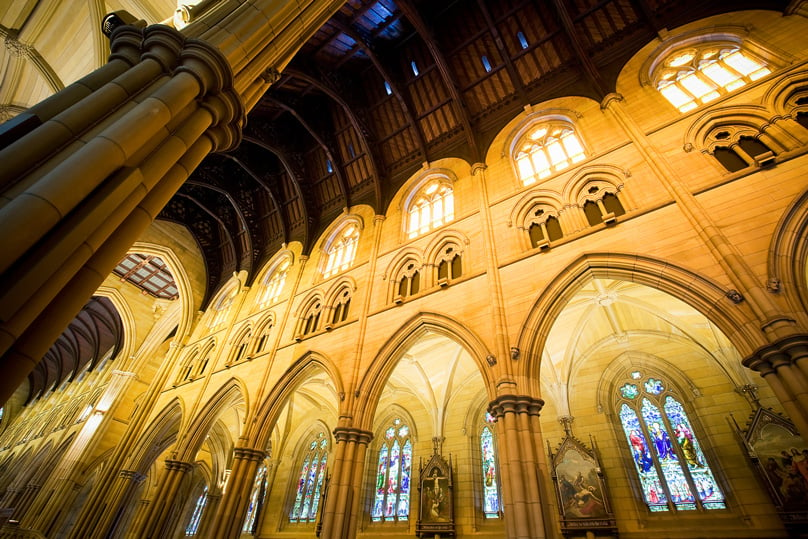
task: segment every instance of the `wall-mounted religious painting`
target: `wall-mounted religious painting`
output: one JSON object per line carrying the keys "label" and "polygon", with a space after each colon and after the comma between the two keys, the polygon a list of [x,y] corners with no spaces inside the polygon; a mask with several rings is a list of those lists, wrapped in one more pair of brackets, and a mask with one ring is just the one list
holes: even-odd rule
{"label": "wall-mounted religious painting", "polygon": [[420,495],[419,518],[416,525],[416,534],[420,537],[455,536],[453,481],[451,462],[451,456],[448,462],[436,451],[425,464],[421,463],[419,487]]}
{"label": "wall-mounted religious painting", "polygon": [[803,438],[799,436],[793,423],[772,411],[759,407],[752,415],[746,429],[738,428],[746,450],[764,483],[786,527],[792,529],[808,529],[808,446]]}
{"label": "wall-mounted religious painting", "polygon": [[558,499],[562,531],[565,536],[581,534],[588,531],[595,534],[608,535],[616,535],[617,531],[615,520],[610,508],[603,477],[597,456],[594,450],[588,448],[580,441],[568,433],[554,454],[550,449],[551,470]]}

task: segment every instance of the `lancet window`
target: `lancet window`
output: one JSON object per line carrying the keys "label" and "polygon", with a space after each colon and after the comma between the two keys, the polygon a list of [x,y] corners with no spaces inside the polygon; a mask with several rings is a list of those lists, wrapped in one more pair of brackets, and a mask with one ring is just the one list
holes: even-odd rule
{"label": "lancet window", "polygon": [[408,519],[410,506],[410,498],[412,463],[412,445],[409,426],[399,418],[395,418],[385,430],[378,458],[373,506],[371,517],[373,521],[404,521]]}
{"label": "lancet window", "polygon": [[700,45],[681,48],[670,53],[661,63],[656,71],[655,87],[666,99],[681,112],[687,112],[769,74],[771,70],[766,61],[741,48],[738,44],[726,42],[709,42]]}
{"label": "lancet window", "polygon": [[289,515],[290,522],[314,522],[317,517],[317,512],[323,491],[328,455],[328,440],[324,432],[318,432],[309,442],[306,448],[298,477],[297,486],[292,509]]}
{"label": "lancet window", "polygon": [[409,238],[414,238],[451,221],[454,219],[454,205],[453,190],[450,183],[442,179],[435,179],[428,182],[412,197],[407,209],[408,218],[407,233]]}
{"label": "lancet window", "polygon": [[242,529],[242,533],[255,534],[258,522],[258,518],[263,508],[264,500],[266,493],[267,467],[262,463],[257,472],[250,495],[248,507],[244,522]]}
{"label": "lancet window", "polygon": [[420,268],[414,260],[410,262],[406,263],[400,274],[396,292],[394,300],[403,299],[416,294],[420,291],[421,279]]}
{"label": "lancet window", "polygon": [[483,511],[486,518],[498,518],[500,509],[499,479],[497,469],[497,463],[494,434],[493,429],[494,417],[489,413],[485,413],[485,422],[480,432],[480,441],[482,472],[483,496]]}
{"label": "lancet window", "polygon": [[326,252],[327,259],[323,272],[323,276],[327,278],[350,267],[355,257],[359,236],[359,228],[355,223],[351,223],[339,230],[329,243]]}
{"label": "lancet window", "polygon": [[442,249],[438,258],[436,261],[437,265],[437,275],[439,284],[448,284],[451,280],[459,278],[462,274],[462,257],[460,252],[455,245],[449,245]]}
{"label": "lancet window", "polygon": [[194,536],[197,534],[202,515],[207,501],[208,488],[206,484],[195,505],[190,521],[186,527],[185,534],[187,536]]}
{"label": "lancet window", "polygon": [[270,274],[264,283],[264,287],[259,304],[262,309],[276,302],[279,298],[285,284],[289,269],[291,265],[291,261],[288,257],[280,263]]}
{"label": "lancet window", "polygon": [[332,325],[337,325],[347,320],[352,294],[351,289],[346,288],[340,292],[334,302],[331,314],[331,321]]}
{"label": "lancet window", "polygon": [[525,186],[530,185],[585,159],[585,150],[571,123],[562,121],[540,122],[524,136],[516,146],[514,158],[519,178]]}
{"label": "lancet window", "polygon": [[722,509],[726,508],[724,495],[713,474],[685,408],[666,380],[653,377],[639,371],[633,371],[617,390],[616,404],[621,423],[640,483],[644,499],[650,511],[655,512]]}

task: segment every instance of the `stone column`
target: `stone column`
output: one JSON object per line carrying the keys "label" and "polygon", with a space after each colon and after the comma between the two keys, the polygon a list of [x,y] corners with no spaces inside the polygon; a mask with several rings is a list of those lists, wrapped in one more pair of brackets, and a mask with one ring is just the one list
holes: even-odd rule
{"label": "stone column", "polygon": [[[81,86],[64,89],[35,115],[44,123],[0,151],[0,227],[18,232],[8,237],[0,256],[0,353],[6,354],[0,359],[0,401],[6,401],[115,264],[86,268],[89,260],[106,248],[106,258],[118,261],[134,240],[115,243],[110,238],[133,225],[126,220],[139,212],[153,219],[157,212],[136,209],[156,191],[164,191],[156,198],[168,200],[182,184],[173,181],[179,174],[174,165],[193,149],[194,159],[187,159],[186,177],[208,152],[229,150],[238,144],[246,112],[270,85],[267,69],[282,69],[309,35],[316,31],[343,3],[336,0],[303,0],[293,3],[259,0],[250,3],[222,2],[185,29],[188,35],[158,24],[142,30],[132,27],[117,28],[112,35],[113,67],[104,67]],[[73,286],[73,279],[82,279],[86,285],[68,301],[60,297]],[[204,132],[207,145],[196,147]],[[17,344],[25,333],[25,344]],[[61,305],[51,307],[58,297]]]}
{"label": "stone column", "polygon": [[789,417],[803,436],[808,435],[808,377],[804,371],[808,366],[808,336],[798,335],[775,342],[760,349],[742,361],[745,366],[759,373],[772,389]]}
{"label": "stone column", "polygon": [[137,492],[140,485],[146,478],[146,476],[138,472],[130,470],[121,470],[109,495],[107,508],[107,512],[113,515],[112,520],[108,525],[109,529],[108,535],[114,537],[117,531],[120,529],[130,504],[134,502],[134,497]]}
{"label": "stone column", "polygon": [[334,431],[336,448],[331,468],[327,497],[322,519],[321,539],[342,539],[346,537],[355,537],[360,514],[362,478],[368,445],[374,436],[371,432],[349,427],[337,427]]}
{"label": "stone column", "polygon": [[177,496],[181,484],[187,473],[191,472],[193,468],[193,463],[166,459],[165,464],[167,469],[160,479],[159,483],[148,512],[143,527],[138,530],[138,536],[147,539],[161,539],[170,536],[171,531],[168,527],[174,505],[178,503]]}
{"label": "stone column", "polygon": [[234,451],[234,459],[225,494],[223,495],[214,519],[204,536],[213,539],[239,538],[241,530],[248,506],[251,491],[260,462],[267,456],[265,451],[253,448],[237,447]]}
{"label": "stone column", "polygon": [[30,483],[26,485],[21,494],[16,501],[14,508],[14,512],[11,518],[19,521],[27,511],[30,505],[37,495],[41,488],[41,485]]}
{"label": "stone column", "polygon": [[497,448],[499,452],[503,492],[503,509],[508,539],[542,539],[546,537],[543,514],[539,469],[543,459],[540,437],[538,417],[544,401],[526,396],[502,395],[489,404],[489,412],[497,418],[498,428]]}
{"label": "stone column", "polygon": [[214,523],[214,517],[218,510],[222,497],[221,491],[212,495],[209,489],[201,518],[197,532],[197,537],[208,537],[208,530],[210,530]]}

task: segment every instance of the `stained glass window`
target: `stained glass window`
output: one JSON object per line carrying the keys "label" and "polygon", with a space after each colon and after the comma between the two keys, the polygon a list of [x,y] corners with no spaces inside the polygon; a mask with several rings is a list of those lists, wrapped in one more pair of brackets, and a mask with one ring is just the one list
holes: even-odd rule
{"label": "stained glass window", "polygon": [[486,518],[498,518],[500,505],[494,439],[492,429],[487,425],[482,428],[480,438],[483,481],[483,511]]}
{"label": "stained glass window", "polygon": [[677,50],[665,58],[656,74],[656,86],[658,91],[681,112],[686,112],[767,75],[772,72],[766,63],[752,56],[749,52],[741,50],[736,44],[708,43],[695,48]]}
{"label": "stained glass window", "polygon": [[312,522],[316,520],[319,503],[322,495],[328,455],[328,440],[324,432],[319,432],[309,441],[300,471],[293,506],[289,516],[290,522]]}
{"label": "stained glass window", "polygon": [[250,496],[248,507],[243,526],[242,533],[255,534],[259,514],[263,507],[264,498],[266,493],[266,482],[267,470],[266,465],[262,464],[257,471],[256,476]]}
{"label": "stained glass window", "polygon": [[580,140],[570,124],[561,122],[543,123],[534,128],[520,143],[514,156],[518,174],[524,185],[530,185],[585,159],[585,152]]}
{"label": "stained glass window", "polygon": [[[720,509],[726,508],[724,497],[708,464],[683,406],[673,394],[669,384],[652,377],[647,377],[640,385],[626,383],[619,387],[619,415],[640,482],[645,502],[652,512]],[[632,380],[638,380],[643,377],[639,371],[631,373]]]}
{"label": "stained glass window", "polygon": [[450,184],[437,180],[430,182],[425,186],[413,197],[408,209],[409,220],[407,229],[409,239],[454,220],[453,190]]}
{"label": "stained glass window", "polygon": [[186,536],[192,536],[196,535],[207,500],[208,487],[206,485],[203,490],[195,505],[195,507],[190,520],[186,528],[185,533]]}
{"label": "stained glass window", "polygon": [[352,264],[355,256],[359,237],[359,228],[354,224],[350,224],[341,229],[332,241],[327,250],[327,262],[323,272],[324,277],[328,277],[346,269]]}
{"label": "stained glass window", "polygon": [[409,434],[409,427],[399,418],[395,418],[386,430],[379,453],[373,508],[371,515],[372,521],[403,521],[408,519],[409,512],[412,459],[412,444]]}

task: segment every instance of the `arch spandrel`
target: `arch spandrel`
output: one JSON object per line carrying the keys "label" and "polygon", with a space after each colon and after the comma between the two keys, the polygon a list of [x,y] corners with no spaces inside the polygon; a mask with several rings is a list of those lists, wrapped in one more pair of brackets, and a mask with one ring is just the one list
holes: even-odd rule
{"label": "arch spandrel", "polygon": [[769,248],[767,268],[768,272],[767,288],[771,292],[783,295],[790,311],[804,327],[808,326],[808,255],[808,191],[803,191],[786,209],[777,224]]}
{"label": "arch spandrel", "polygon": [[592,279],[606,279],[640,284],[664,293],[688,305],[713,324],[733,343],[742,357],[749,355],[765,343],[757,321],[744,302],[736,304],[727,297],[727,291],[703,276],[668,262],[633,254],[605,253],[584,254],[558,274],[540,294],[530,311],[520,331],[517,342],[524,360],[518,363],[517,378],[526,380],[538,394],[541,364],[547,339],[557,320],[572,298]]}
{"label": "arch spandrel", "polygon": [[353,404],[354,426],[366,430],[372,430],[378,404],[389,379],[399,362],[408,350],[425,335],[433,333],[454,341],[464,348],[476,365],[482,378],[490,400],[496,396],[496,379],[491,367],[486,361],[486,357],[493,357],[490,351],[479,337],[460,323],[444,315],[433,313],[419,313],[406,322],[390,337],[377,354],[368,368],[361,377],[357,387],[359,398]]}
{"label": "arch spandrel", "polygon": [[338,368],[327,356],[314,351],[309,351],[289,367],[274,384],[271,391],[257,405],[256,411],[244,434],[253,448],[259,448],[268,447],[275,425],[286,406],[290,398],[300,387],[317,374],[324,373],[329,381],[333,384],[336,395],[339,400],[335,407],[341,416],[346,414],[343,408],[345,389],[342,377]]}
{"label": "arch spandrel", "polygon": [[[184,435],[182,446],[177,448],[177,460],[192,462],[204,442],[206,437],[223,413],[242,404],[245,409],[239,422],[243,425],[249,415],[249,397],[248,392],[243,382],[235,378],[231,378],[224,383],[207,401],[205,405],[194,415],[194,419],[183,428]],[[242,427],[239,434],[243,434],[244,427]]]}

